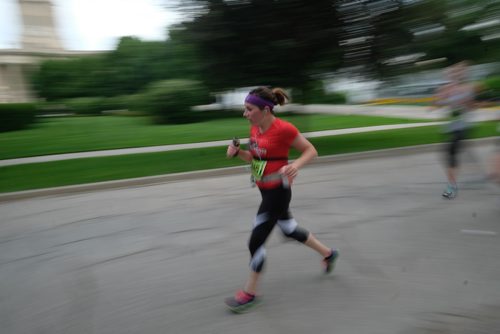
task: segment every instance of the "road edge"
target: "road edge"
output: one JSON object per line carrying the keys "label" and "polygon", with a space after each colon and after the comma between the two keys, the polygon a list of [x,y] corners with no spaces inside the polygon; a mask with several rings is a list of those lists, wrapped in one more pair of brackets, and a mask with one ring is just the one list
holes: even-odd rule
{"label": "road edge", "polygon": [[[214,177],[218,177],[248,173],[247,165],[234,167],[221,168],[189,172],[167,174],[136,178],[100,182],[67,186],[4,193],[0,193],[0,203],[40,197],[47,197],[115,189],[148,186],[173,182]],[[355,160],[369,159],[433,152],[438,152],[444,143],[431,144],[410,146],[361,152],[323,156],[319,157],[312,162],[309,166],[321,164],[326,164],[347,162]],[[487,137],[489,138],[473,139],[465,141],[471,145],[478,146],[492,144],[497,140],[497,137]]]}

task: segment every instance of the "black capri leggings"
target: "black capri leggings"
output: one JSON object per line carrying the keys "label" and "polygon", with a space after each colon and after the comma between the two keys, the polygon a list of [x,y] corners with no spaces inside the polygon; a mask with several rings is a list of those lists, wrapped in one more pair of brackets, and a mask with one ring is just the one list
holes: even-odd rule
{"label": "black capri leggings", "polygon": [[449,134],[450,138],[449,139],[449,143],[447,147],[447,157],[448,167],[453,168],[458,167],[458,159],[457,157],[459,152],[463,145],[463,140],[466,139],[466,130],[455,130]]}
{"label": "black capri leggings", "polygon": [[262,200],[254,223],[254,227],[251,234],[249,242],[249,248],[251,256],[250,266],[253,271],[258,272],[262,271],[265,260],[266,253],[264,245],[268,237],[277,223],[284,234],[284,235],[303,243],[307,240],[310,232],[300,227],[292,216],[289,210],[289,204],[291,200],[291,189],[281,187],[273,189],[261,189]]}

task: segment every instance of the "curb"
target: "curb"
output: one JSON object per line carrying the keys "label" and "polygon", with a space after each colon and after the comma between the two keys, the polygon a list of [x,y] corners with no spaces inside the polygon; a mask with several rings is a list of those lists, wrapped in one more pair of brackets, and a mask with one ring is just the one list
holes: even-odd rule
{"label": "curb", "polygon": [[[0,194],[0,203],[33,198],[83,193],[104,190],[109,190],[133,187],[138,187],[154,185],[172,182],[218,177],[248,173],[248,166],[239,166],[237,167],[221,168],[191,172],[177,173],[137,178],[93,183],[41,189],[6,193]],[[445,144],[442,143],[429,144],[403,147],[353,153],[341,154],[319,157],[312,162],[309,166],[324,164],[347,162],[357,160],[370,159],[386,157],[395,157],[403,155],[436,152]],[[477,146],[492,144],[496,142],[497,137],[490,137],[488,138],[466,140],[467,143]]]}

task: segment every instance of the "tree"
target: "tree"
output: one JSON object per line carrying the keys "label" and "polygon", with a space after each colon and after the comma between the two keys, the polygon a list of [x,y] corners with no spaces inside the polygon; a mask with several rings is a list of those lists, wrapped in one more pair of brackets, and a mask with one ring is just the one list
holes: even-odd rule
{"label": "tree", "polygon": [[102,56],[89,56],[80,58],[60,60],[48,60],[42,63],[37,71],[33,75],[32,81],[34,89],[40,97],[44,97],[48,100],[54,100],[63,98],[67,98],[87,96],[96,96],[105,95],[101,93],[105,87],[100,80],[101,74],[105,68],[105,62]]}
{"label": "tree", "polygon": [[170,39],[164,42],[160,41],[155,42],[143,41],[134,37],[125,37],[121,38],[117,48],[109,53],[63,60],[50,60],[43,62],[33,77],[33,84],[39,96],[51,100],[78,97],[111,96],[134,94],[142,90],[151,82],[167,79],[175,79],[179,78],[197,80],[200,74],[198,56],[194,47],[184,40],[183,31],[172,31]]}
{"label": "tree", "polygon": [[[371,54],[360,62],[373,65],[371,67],[378,76],[384,76],[427,69],[449,65],[462,60],[470,60],[474,62],[482,62],[496,60],[500,54],[499,43],[485,41],[484,36],[489,33],[486,29],[468,30],[475,23],[488,21],[488,17],[498,17],[500,5],[496,1],[482,0],[456,0],[452,1],[430,0],[421,1],[397,1],[385,2],[394,8],[378,15],[367,15],[371,29]],[[362,6],[368,6],[372,1],[365,1]],[[414,66],[417,62],[428,65]],[[440,62],[433,62],[433,60],[444,60]]]}
{"label": "tree", "polygon": [[220,0],[194,1],[189,4],[198,4],[196,17],[191,21],[183,24],[191,41],[197,45],[202,59],[201,65],[205,82],[214,90],[256,85],[277,85],[291,87],[302,87],[312,74],[325,67],[317,64],[320,59],[323,63],[335,64],[338,57],[331,49],[337,42],[338,22],[336,18],[336,12],[331,0],[320,0],[312,2],[301,0],[282,0],[224,1]]}

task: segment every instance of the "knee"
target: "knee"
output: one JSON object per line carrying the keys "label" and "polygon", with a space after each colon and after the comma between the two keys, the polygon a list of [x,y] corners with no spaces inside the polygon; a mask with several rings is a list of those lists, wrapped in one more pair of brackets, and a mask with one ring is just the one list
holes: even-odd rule
{"label": "knee", "polygon": [[290,218],[288,219],[278,220],[278,224],[280,227],[284,235],[290,238],[292,238],[300,242],[304,243],[307,239],[309,235],[309,233],[306,229],[299,227],[297,223],[294,218]]}
{"label": "knee", "polygon": [[292,232],[288,233],[283,232],[287,237],[292,238],[302,243],[305,243],[307,240],[309,236],[309,231],[299,226],[297,226]]}
{"label": "knee", "polygon": [[457,163],[457,149],[455,145],[453,145],[449,148],[448,155],[448,166],[451,167],[456,167]]}
{"label": "knee", "polygon": [[449,155],[448,158],[448,163],[449,167],[453,168],[457,167],[457,157],[456,150],[452,150]]}
{"label": "knee", "polygon": [[450,156],[448,162],[448,166],[451,168],[455,168],[457,165],[456,158],[454,156]]}

